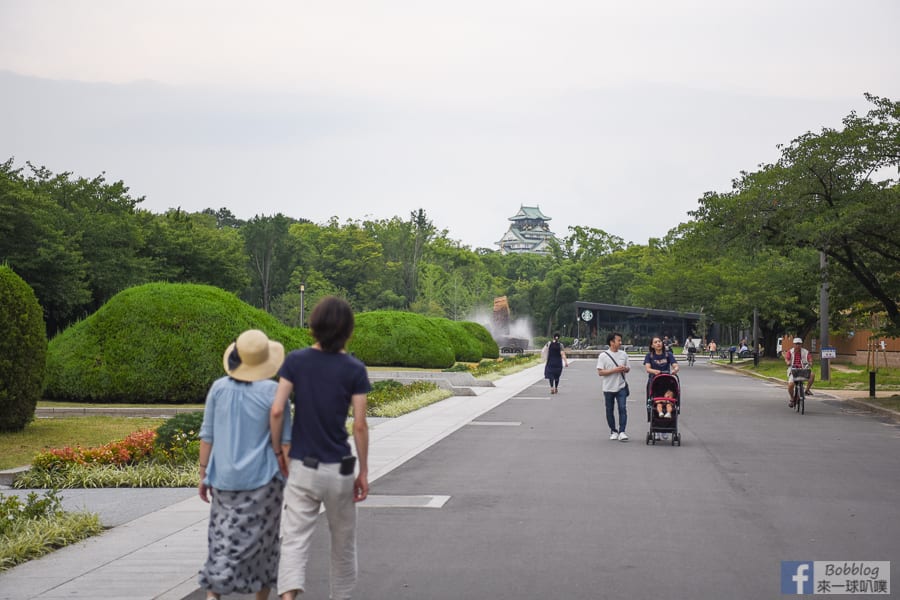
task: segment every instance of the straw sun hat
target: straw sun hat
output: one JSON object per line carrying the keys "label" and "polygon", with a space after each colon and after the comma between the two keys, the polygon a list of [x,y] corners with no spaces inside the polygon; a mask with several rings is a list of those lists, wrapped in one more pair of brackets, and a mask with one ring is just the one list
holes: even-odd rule
{"label": "straw sun hat", "polygon": [[281,343],[269,340],[262,331],[253,329],[241,333],[238,337],[225,351],[223,358],[223,365],[227,374],[237,380],[251,382],[272,378],[277,372],[284,360],[284,348]]}

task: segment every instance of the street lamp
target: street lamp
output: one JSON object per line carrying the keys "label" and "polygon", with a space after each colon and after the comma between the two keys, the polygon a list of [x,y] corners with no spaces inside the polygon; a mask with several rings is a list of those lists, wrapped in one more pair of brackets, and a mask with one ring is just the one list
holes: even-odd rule
{"label": "street lamp", "polygon": [[301,328],[304,327],[304,302],[305,284],[301,282],[300,287],[300,324]]}

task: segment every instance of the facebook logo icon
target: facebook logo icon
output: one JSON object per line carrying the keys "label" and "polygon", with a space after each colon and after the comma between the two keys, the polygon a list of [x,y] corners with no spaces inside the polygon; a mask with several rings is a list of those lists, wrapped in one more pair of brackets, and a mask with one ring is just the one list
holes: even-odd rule
{"label": "facebook logo icon", "polygon": [[814,585],[813,578],[813,561],[782,561],[781,566],[781,594],[786,595],[796,595],[813,594]]}

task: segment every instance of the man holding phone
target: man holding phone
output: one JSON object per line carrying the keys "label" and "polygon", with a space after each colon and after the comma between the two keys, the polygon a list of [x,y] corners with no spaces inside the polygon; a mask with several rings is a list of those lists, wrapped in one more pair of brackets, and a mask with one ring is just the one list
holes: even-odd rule
{"label": "man holding phone", "polygon": [[[602,388],[605,400],[607,421],[610,429],[610,439],[625,442],[629,439],[625,431],[627,423],[627,416],[626,401],[628,394],[628,389],[625,374],[630,371],[627,353],[620,349],[622,344],[622,334],[617,332],[611,332],[606,339],[610,350],[600,352],[597,364],[597,371],[602,380]],[[616,405],[618,408],[619,424],[616,426],[615,411]]]}

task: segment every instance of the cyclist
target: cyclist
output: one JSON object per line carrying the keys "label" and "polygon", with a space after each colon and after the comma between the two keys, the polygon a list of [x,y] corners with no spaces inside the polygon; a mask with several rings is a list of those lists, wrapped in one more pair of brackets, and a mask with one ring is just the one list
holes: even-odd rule
{"label": "cyclist", "polygon": [[795,384],[793,380],[792,368],[806,368],[810,369],[810,376],[806,388],[806,395],[813,395],[810,389],[814,380],[814,374],[812,371],[812,364],[809,351],[802,347],[803,341],[800,337],[793,338],[793,348],[787,350],[784,354],[785,361],[787,365],[787,369],[789,401],[789,407],[794,407],[794,397],[793,393]]}
{"label": "cyclist", "polygon": [[695,358],[694,354],[698,351],[692,337],[688,337],[687,341],[685,343],[685,347],[688,354],[688,358],[689,364],[693,364]]}

